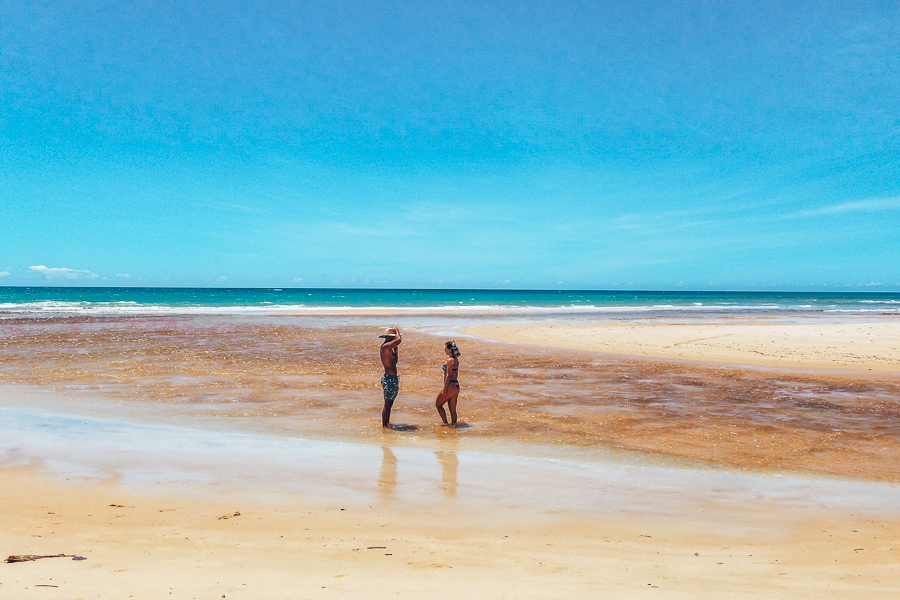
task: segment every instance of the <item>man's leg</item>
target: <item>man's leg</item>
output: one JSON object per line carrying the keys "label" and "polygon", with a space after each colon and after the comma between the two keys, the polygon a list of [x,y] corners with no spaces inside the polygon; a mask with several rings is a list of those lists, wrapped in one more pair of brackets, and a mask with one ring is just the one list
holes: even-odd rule
{"label": "man's leg", "polygon": [[382,423],[383,427],[388,427],[389,425],[393,401],[385,398],[384,403],[384,407],[382,411]]}
{"label": "man's leg", "polygon": [[382,421],[383,427],[388,427],[390,423],[390,416],[393,404],[399,392],[399,378],[395,376],[384,375],[381,380],[383,390],[384,402],[384,407],[382,413]]}

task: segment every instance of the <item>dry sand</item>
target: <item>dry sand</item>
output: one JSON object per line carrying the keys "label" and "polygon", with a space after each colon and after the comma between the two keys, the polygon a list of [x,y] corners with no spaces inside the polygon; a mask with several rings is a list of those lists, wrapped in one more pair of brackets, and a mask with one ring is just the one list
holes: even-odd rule
{"label": "dry sand", "polygon": [[900,524],[870,517],[813,518],[787,523],[780,529],[756,528],[746,516],[712,534],[702,523],[628,519],[608,521],[568,518],[504,519],[499,507],[487,507],[487,515],[385,506],[354,508],[299,503],[288,506],[253,504],[220,498],[200,502],[149,494],[127,495],[108,484],[61,485],[38,477],[31,469],[10,469],[0,474],[0,502],[3,506],[0,548],[6,554],[77,554],[87,559],[50,558],[31,562],[0,565],[0,597],[88,599],[159,598],[432,598],[845,598],[858,594],[868,598],[895,598],[900,591]]}
{"label": "dry sand", "polygon": [[833,323],[824,322],[778,323],[743,322],[739,323],[657,323],[611,322],[584,324],[557,323],[494,325],[471,328],[469,333],[497,340],[603,352],[614,354],[741,365],[751,365],[795,369],[838,370],[884,373],[900,373],[900,323],[895,318],[885,321]]}

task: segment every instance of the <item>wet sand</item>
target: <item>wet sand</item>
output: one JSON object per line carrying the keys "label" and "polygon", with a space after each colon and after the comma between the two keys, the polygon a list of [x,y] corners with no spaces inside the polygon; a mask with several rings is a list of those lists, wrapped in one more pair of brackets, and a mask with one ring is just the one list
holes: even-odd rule
{"label": "wet sand", "polygon": [[[322,317],[279,315],[17,319],[0,323],[0,389],[8,430],[23,437],[0,451],[0,547],[6,554],[79,553],[90,560],[49,559],[0,567],[0,589],[25,598],[59,584],[68,597],[207,597],[290,598],[339,593],[353,597],[407,596],[640,597],[665,591],[668,597],[844,597],[859,590],[873,597],[894,597],[900,588],[896,469],[900,455],[900,382],[894,376],[757,368],[599,354],[588,344],[565,349],[464,336],[474,318],[443,318],[361,315]],[[392,420],[416,426],[406,434],[381,429],[377,332],[393,322],[405,329],[400,363],[402,387]],[[440,386],[443,340],[455,335],[462,350],[460,416],[471,428],[441,428],[432,401]],[[72,415],[70,433],[60,419]]]}
{"label": "wet sand", "polygon": [[[460,418],[478,426],[458,432],[468,449],[508,442],[541,454],[599,449],[631,453],[636,457],[772,471],[794,471],[900,482],[900,377],[774,370],[603,355],[593,352],[462,338]],[[0,384],[57,390],[73,408],[90,403],[95,411],[116,410],[164,422],[187,416],[207,416],[220,426],[309,438],[381,443],[380,398],[377,328],[361,317],[339,319],[303,317],[253,318],[169,317],[22,321],[5,327],[0,349]],[[410,443],[429,445],[446,433],[441,427],[432,402],[441,385],[442,341],[454,330],[472,322],[468,319],[427,327],[411,323],[401,350],[402,389],[393,414],[394,423],[411,423],[421,430]],[[542,339],[552,343],[556,325]],[[511,338],[526,330],[516,325]],[[501,335],[495,326],[485,332]]]}

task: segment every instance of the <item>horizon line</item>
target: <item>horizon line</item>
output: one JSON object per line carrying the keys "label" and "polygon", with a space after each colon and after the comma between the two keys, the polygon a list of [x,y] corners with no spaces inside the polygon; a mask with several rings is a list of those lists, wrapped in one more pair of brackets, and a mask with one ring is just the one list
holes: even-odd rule
{"label": "horizon line", "polygon": [[819,290],[759,289],[642,289],[576,288],[471,288],[467,287],[451,288],[400,287],[396,288],[372,287],[302,287],[280,286],[214,286],[179,286],[95,285],[91,286],[77,285],[0,285],[0,289],[62,288],[67,289],[160,289],[183,290],[192,289],[215,290],[269,290],[273,291],[294,290],[325,290],[392,291],[420,291],[495,292],[596,292],[619,293],[756,293],[760,294],[783,293],[816,293],[833,294],[850,293],[855,294],[900,293],[900,289],[868,290]]}

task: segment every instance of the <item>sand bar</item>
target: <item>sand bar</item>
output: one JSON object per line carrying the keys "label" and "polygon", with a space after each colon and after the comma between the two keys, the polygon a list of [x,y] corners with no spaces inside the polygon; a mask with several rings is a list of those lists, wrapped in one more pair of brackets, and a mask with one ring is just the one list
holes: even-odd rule
{"label": "sand bar", "polygon": [[605,322],[582,324],[558,323],[524,323],[482,326],[469,329],[469,333],[496,340],[602,352],[623,355],[793,369],[838,370],[880,373],[900,373],[900,322],[892,319],[878,322],[844,322],[762,323],[755,321],[739,323],[666,323]]}

